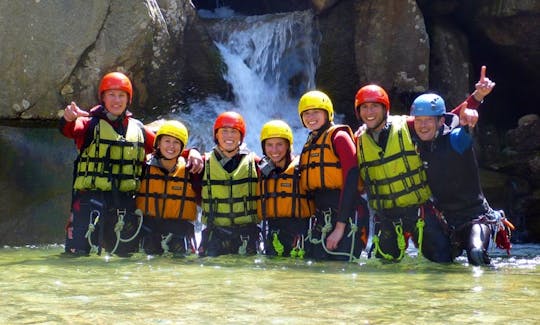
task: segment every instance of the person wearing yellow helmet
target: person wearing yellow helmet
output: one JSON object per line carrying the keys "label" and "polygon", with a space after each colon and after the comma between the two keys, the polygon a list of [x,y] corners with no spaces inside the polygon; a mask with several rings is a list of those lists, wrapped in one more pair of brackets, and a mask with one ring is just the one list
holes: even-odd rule
{"label": "person wearing yellow helmet", "polygon": [[[133,101],[133,86],[128,76],[120,72],[111,72],[104,75],[99,84],[97,94],[99,104],[88,111],[80,108],[74,101],[65,107],[59,125],[60,132],[66,137],[74,140],[79,155],[74,164],[74,176],[71,209],[66,228],[65,254],[69,256],[88,255],[93,248],[100,254],[103,247],[108,253],[126,256],[139,250],[139,241],[138,230],[143,218],[134,214],[135,208],[134,194],[138,191],[146,155],[152,153],[155,135],[153,131],[134,118],[128,108]],[[199,152],[193,149],[183,153],[193,170],[201,172],[203,160]]]}
{"label": "person wearing yellow helmet", "polygon": [[273,256],[279,256],[304,257],[305,253],[304,243],[307,236],[309,218],[315,211],[313,200],[308,197],[306,191],[299,188],[299,181],[300,175],[298,167],[299,158],[293,155],[293,134],[289,125],[281,120],[271,120],[263,125],[260,136],[263,156],[259,163],[260,175],[257,193],[259,198],[257,211],[260,219],[263,223],[263,233],[265,254]]}
{"label": "person wearing yellow helmet", "polygon": [[173,120],[167,120],[159,127],[154,142],[154,153],[148,158],[140,188],[136,196],[136,207],[142,212],[144,219],[142,230],[142,246],[145,252],[150,255],[157,255],[168,252],[178,255],[183,255],[195,252],[197,245],[195,239],[194,226],[197,216],[197,206],[200,202],[200,185],[201,175],[189,172],[185,158],[181,155],[188,141],[188,130],[183,123]]}
{"label": "person wearing yellow helmet", "polygon": [[[347,215],[343,214],[338,216],[343,189],[357,168],[356,152],[351,129],[346,125],[334,124],[334,114],[333,105],[329,97],[321,91],[315,90],[305,93],[301,98],[298,105],[298,112],[303,124],[310,132],[301,152],[299,165],[300,173],[300,187],[313,197],[317,211],[310,221],[309,231],[307,241],[309,254],[316,259],[332,259],[353,261],[358,258],[366,243],[367,237],[367,223],[359,225],[359,220],[365,222],[369,218],[362,218],[368,214],[362,198],[358,195],[358,210]],[[353,192],[359,194],[362,190],[363,184],[358,183]],[[345,232],[350,235],[344,237]]]}

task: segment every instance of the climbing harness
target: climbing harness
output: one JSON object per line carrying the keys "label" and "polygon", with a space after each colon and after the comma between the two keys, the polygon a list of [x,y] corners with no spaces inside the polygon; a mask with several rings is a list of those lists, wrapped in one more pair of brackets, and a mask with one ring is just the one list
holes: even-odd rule
{"label": "climbing harness", "polygon": [[[189,239],[188,239],[187,235],[182,237],[183,242],[183,246],[185,251],[185,254],[188,255],[194,252],[195,250],[195,245],[193,241],[193,238]],[[174,235],[173,233],[169,233],[166,235],[162,235],[161,246],[164,252],[170,252],[169,242],[173,239]],[[172,253],[178,253],[173,251]]]}
{"label": "climbing harness", "polygon": [[[376,252],[385,259],[391,261],[391,260],[400,261],[404,256],[408,245],[407,244],[408,237],[406,237],[403,231],[403,223],[401,218],[396,222],[392,222],[396,236],[397,246],[400,252],[399,256],[397,258],[387,253],[383,252],[380,246],[380,240],[381,230],[379,230],[378,234],[374,234],[372,240],[373,245]],[[423,238],[425,225],[424,207],[420,207],[418,210],[418,218],[416,222],[417,236],[417,243],[418,257],[421,257],[422,255]]]}
{"label": "climbing harness", "polygon": [[507,219],[505,214],[503,210],[491,210],[485,215],[480,217],[477,222],[487,224],[491,226],[492,232],[492,240],[498,248],[506,250],[507,254],[510,255],[511,244],[510,240],[512,231],[515,230],[515,226]]}
{"label": "climbing harness", "polygon": [[[126,209],[117,209],[116,211],[118,218],[117,222],[114,227],[114,231],[116,235],[116,242],[114,247],[109,254],[114,254],[120,242],[129,242],[135,239],[138,235],[142,226],[143,222],[143,215],[140,209],[135,210],[134,214],[136,214],[139,218],[139,223],[136,231],[131,237],[127,238],[121,238],[121,232],[125,226],[124,219],[126,213]],[[92,241],[91,236],[100,221],[101,214],[99,210],[95,209],[90,212],[90,221],[87,233],[86,232],[85,236],[88,240],[89,244],[91,248],[91,253],[96,251],[99,256],[101,253],[101,241],[100,239],[98,245],[94,245]]]}
{"label": "climbing harness", "polygon": [[124,218],[126,214],[126,209],[117,209],[116,211],[118,218],[117,222],[115,225],[114,229],[116,236],[116,242],[114,247],[109,254],[113,255],[121,241],[126,243],[131,241],[135,239],[138,235],[142,226],[143,222],[143,215],[141,209],[136,209],[134,213],[139,217],[139,224],[135,233],[130,237],[126,239],[121,238],[121,232],[124,227]]}
{"label": "climbing harness", "polygon": [[320,244],[323,248],[326,253],[330,255],[339,256],[346,256],[349,258],[349,262],[355,262],[360,259],[354,255],[354,250],[356,235],[358,228],[355,222],[353,222],[351,218],[348,219],[351,230],[347,235],[347,237],[351,237],[351,248],[349,253],[341,252],[336,252],[328,250],[325,243],[326,238],[328,233],[330,233],[333,229],[331,221],[332,217],[332,209],[330,208],[322,212],[324,219],[324,224],[321,228],[321,235],[320,239],[314,238],[313,233],[314,228],[316,228],[317,218],[315,215],[311,217],[308,230],[308,239],[310,243],[315,245]]}

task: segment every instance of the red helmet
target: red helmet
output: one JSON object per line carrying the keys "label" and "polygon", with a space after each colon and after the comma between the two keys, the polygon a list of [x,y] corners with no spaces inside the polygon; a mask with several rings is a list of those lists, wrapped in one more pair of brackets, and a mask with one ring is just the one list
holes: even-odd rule
{"label": "red helmet", "polygon": [[98,95],[100,102],[102,97],[103,92],[107,90],[119,90],[123,91],[127,93],[129,98],[128,101],[131,105],[133,91],[131,82],[127,76],[120,72],[112,72],[105,75],[102,79],[99,86]]}
{"label": "red helmet", "polygon": [[390,107],[390,103],[389,98],[385,90],[381,87],[377,85],[371,84],[359,89],[355,97],[355,103],[354,107],[357,118],[359,118],[358,110],[357,108],[362,104],[367,102],[378,103],[383,104],[385,107],[388,114]]}
{"label": "red helmet", "polygon": [[219,128],[232,128],[238,130],[241,134],[242,141],[245,135],[246,126],[243,117],[238,113],[232,111],[228,111],[220,114],[216,119],[214,126],[214,139],[216,139],[216,134]]}

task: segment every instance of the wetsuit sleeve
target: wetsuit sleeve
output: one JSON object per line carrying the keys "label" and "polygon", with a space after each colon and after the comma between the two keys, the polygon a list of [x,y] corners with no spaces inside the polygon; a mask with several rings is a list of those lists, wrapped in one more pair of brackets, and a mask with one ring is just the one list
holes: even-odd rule
{"label": "wetsuit sleeve", "polygon": [[[340,195],[339,210],[343,212],[338,218],[338,221],[346,222],[344,221],[352,214],[352,210],[349,212],[341,207],[343,203],[345,194],[347,197],[352,194],[352,198],[347,203],[354,207],[354,199],[357,195],[358,167],[356,152],[356,147],[353,140],[347,132],[343,131],[337,131],[334,136],[333,141],[334,148],[336,153],[339,158],[342,170],[343,187]],[[357,170],[350,175],[349,175],[353,170]],[[354,175],[356,172],[356,180]]]}
{"label": "wetsuit sleeve", "polygon": [[459,127],[451,131],[450,136],[450,143],[453,149],[460,154],[464,152],[472,146],[472,137],[469,131],[469,127]]}
{"label": "wetsuit sleeve", "polygon": [[60,132],[66,137],[74,140],[76,145],[79,150],[81,149],[85,141],[86,134],[90,126],[91,119],[86,117],[79,117],[74,121],[68,122],[63,117],[60,119],[59,128]]}
{"label": "wetsuit sleeve", "polygon": [[153,146],[155,138],[155,133],[145,126],[143,126],[143,129],[145,141],[145,150],[146,154],[152,153],[154,149]]}
{"label": "wetsuit sleeve", "polygon": [[196,195],[196,201],[198,205],[201,205],[202,199],[202,194],[201,196],[202,188],[202,181],[203,173],[196,174],[190,173],[190,178],[193,190],[195,191]]}

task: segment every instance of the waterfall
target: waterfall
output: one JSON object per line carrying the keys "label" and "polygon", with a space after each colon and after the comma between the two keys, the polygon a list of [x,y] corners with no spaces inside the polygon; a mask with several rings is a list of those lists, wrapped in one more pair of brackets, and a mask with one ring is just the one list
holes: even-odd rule
{"label": "waterfall", "polygon": [[297,113],[297,104],[300,97],[305,91],[316,88],[314,79],[318,54],[319,35],[313,23],[314,17],[311,11],[296,12],[258,16],[240,17],[236,16],[211,20],[209,31],[227,66],[227,70],[224,78],[231,85],[234,97],[233,103],[214,98],[208,98],[201,102],[190,104],[189,114],[181,114],[177,117],[186,123],[190,131],[190,144],[207,151],[214,146],[212,135],[213,122],[219,113],[229,110],[237,111],[244,117],[247,126],[245,143],[249,149],[262,155],[259,137],[263,124],[272,119],[282,119],[290,125],[294,133],[297,152],[306,138],[307,131],[303,126]]}

